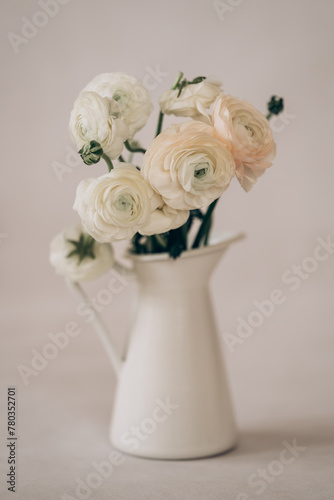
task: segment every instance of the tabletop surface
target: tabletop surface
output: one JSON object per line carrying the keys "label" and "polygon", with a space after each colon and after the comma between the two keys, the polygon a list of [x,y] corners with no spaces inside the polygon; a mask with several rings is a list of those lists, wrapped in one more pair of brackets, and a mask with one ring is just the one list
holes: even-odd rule
{"label": "tabletop surface", "polygon": [[[334,419],[332,389],[333,377],[318,379],[323,366],[305,363],[296,374],[296,367],[287,359],[282,361],[282,369],[285,375],[281,380],[275,380],[275,368],[271,371],[253,353],[254,365],[251,374],[239,373],[243,364],[225,351],[239,426],[239,441],[237,447],[228,453],[209,458],[185,461],[158,461],[131,457],[114,451],[108,440],[110,416],[115,388],[115,378],[104,351],[90,326],[78,321],[80,334],[72,338],[66,348],[35,375],[26,375],[25,384],[17,369],[20,364],[30,368],[33,356],[32,349],[40,353],[49,340],[46,334],[40,338],[31,340],[36,326],[48,333],[53,312],[45,310],[37,316],[31,311],[26,313],[25,322],[21,316],[9,318],[5,325],[6,330],[5,355],[1,365],[1,456],[1,498],[14,498],[6,489],[4,478],[8,471],[8,450],[5,446],[6,428],[6,393],[9,386],[16,386],[17,416],[17,498],[22,500],[90,498],[98,500],[125,499],[181,499],[243,500],[256,498],[275,499],[329,500],[334,498]],[[59,326],[73,320],[74,303],[70,298],[65,305],[59,304],[58,318],[53,314],[53,322]],[[99,464],[105,463],[105,477],[95,475]],[[114,463],[113,467],[108,467],[105,462]]]}

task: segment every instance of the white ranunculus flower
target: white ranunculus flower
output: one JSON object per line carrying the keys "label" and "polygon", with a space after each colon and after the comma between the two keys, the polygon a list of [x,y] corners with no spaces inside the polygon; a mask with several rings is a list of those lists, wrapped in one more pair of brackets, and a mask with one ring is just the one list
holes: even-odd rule
{"label": "white ranunculus flower", "polygon": [[215,136],[225,143],[234,156],[236,163],[236,175],[241,185],[245,191],[249,191],[257,180],[272,163],[276,153],[276,147],[271,129],[267,118],[251,104],[245,100],[240,100],[231,96],[222,94],[218,98],[213,109],[212,117]]}
{"label": "white ranunculus flower", "polygon": [[93,251],[95,258],[86,257],[79,263],[78,255],[74,255],[70,257],[66,257],[75,247],[67,240],[73,240],[78,241],[81,234],[85,234],[80,226],[72,226],[59,233],[52,241],[50,247],[50,261],[57,274],[67,277],[73,281],[86,281],[96,279],[111,269],[114,264],[114,255],[113,250],[110,244],[94,242]]}
{"label": "white ranunculus flower", "polygon": [[149,222],[151,214],[160,204],[160,199],[153,191],[141,175],[140,171],[133,165],[125,163],[121,163],[109,173],[98,178],[85,179],[78,185],[75,202],[73,207],[78,213],[87,232],[99,242],[109,242],[130,238],[145,225]]}
{"label": "white ranunculus flower", "polygon": [[147,224],[140,228],[139,233],[146,236],[151,236],[151,235],[164,233],[177,228],[185,224],[189,217],[189,210],[177,210],[172,208],[165,204],[161,197],[161,202],[160,206],[153,211]]}
{"label": "white ranunculus flower", "polygon": [[145,87],[135,78],[129,75],[122,73],[104,73],[95,77],[84,89],[84,91],[92,91],[97,93],[101,96],[116,100],[120,107],[124,121],[127,125],[129,129],[129,137],[132,138],[146,123],[153,109],[153,105],[149,94]]}
{"label": "white ranunculus flower", "polygon": [[161,195],[167,205],[177,210],[187,210],[206,207],[227,189],[235,173],[235,163],[232,155],[220,140],[214,137],[212,127],[200,122],[186,122],[181,124],[173,125],[165,130],[153,141],[145,154],[142,169],[142,174],[156,192]]}
{"label": "white ranunculus flower", "polygon": [[116,101],[107,98],[103,98],[98,94],[94,92],[82,92],[75,101],[71,114],[69,126],[71,136],[78,148],[91,141],[94,140],[100,143],[104,153],[112,160],[118,158],[122,152],[124,141],[128,138],[129,134],[128,128],[122,120],[120,108]]}
{"label": "white ranunculus flower", "polygon": [[214,76],[209,76],[200,83],[187,85],[182,91],[178,98],[179,91],[178,89],[165,91],[161,96],[159,100],[160,106],[163,113],[168,114],[185,117],[190,117],[211,123],[208,117],[208,110],[217,97],[222,91],[222,82]]}

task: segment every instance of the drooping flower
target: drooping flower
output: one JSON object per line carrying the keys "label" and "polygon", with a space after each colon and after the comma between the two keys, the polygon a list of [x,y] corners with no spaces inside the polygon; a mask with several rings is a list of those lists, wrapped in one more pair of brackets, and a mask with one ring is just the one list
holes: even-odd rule
{"label": "drooping flower", "polygon": [[269,123],[265,116],[257,110],[246,100],[239,100],[231,96],[222,94],[217,100],[214,106],[212,115],[213,125],[216,137],[225,143],[232,153],[236,163],[236,175],[241,185],[245,191],[249,191],[257,180],[272,163],[276,152],[276,147]]}
{"label": "drooping flower", "polygon": [[67,277],[73,281],[86,281],[98,278],[108,271],[114,265],[114,254],[111,245],[106,243],[102,244],[92,240],[90,251],[80,258],[80,252],[75,252],[75,248],[74,241],[79,245],[81,238],[87,241],[87,237],[92,238],[79,226],[70,226],[56,236],[52,241],[50,247],[50,262],[55,269],[57,274]]}

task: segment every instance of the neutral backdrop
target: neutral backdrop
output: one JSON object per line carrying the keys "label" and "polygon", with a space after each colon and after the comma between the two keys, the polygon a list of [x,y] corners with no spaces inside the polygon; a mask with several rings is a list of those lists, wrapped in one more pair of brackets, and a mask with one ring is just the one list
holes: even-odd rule
{"label": "neutral backdrop", "polygon": [[[62,279],[55,275],[48,261],[49,242],[54,235],[67,225],[78,220],[72,208],[77,183],[93,171],[68,154],[73,148],[67,129],[71,105],[84,85],[101,72],[124,71],[148,82],[155,105],[162,91],[170,87],[180,69],[189,77],[213,74],[222,79],[225,92],[248,100],[265,113],[267,99],[273,94],[285,97],[285,114],[273,124],[278,153],[274,164],[248,195],[235,182],[223,197],[216,211],[215,230],[241,230],[248,238],[229,249],[211,283],[240,433],[239,447],[231,453],[211,459],[188,462],[158,462],[129,458],[91,495],[91,499],[237,499],[330,499],[334,497],[333,470],[334,403],[333,398],[334,297],[333,293],[334,253],[330,247],[325,261],[311,261],[319,239],[334,238],[333,217],[333,27],[334,3],[330,0],[226,0],[219,2],[200,0],[139,1],[65,0],[53,17],[37,17],[41,8],[37,0],[1,1],[1,212],[0,233],[1,277],[1,381],[0,410],[1,498],[15,497],[7,491],[6,406],[7,386],[16,385],[18,402],[18,477],[16,499],[57,499],[66,494],[74,496],[77,478],[84,480],[92,470],[92,462],[105,460],[111,450],[108,440],[108,428],[115,386],[114,375],[103,350],[89,326],[76,313],[76,302],[69,294]],[[32,348],[40,352],[48,341],[48,334],[62,331],[69,321],[76,321],[82,332],[25,387],[17,368],[20,364],[31,366]],[[287,299],[242,343],[229,350],[224,339],[227,333],[235,334],[239,316],[245,319],[255,308],[254,301],[267,300],[274,289],[281,289]],[[125,344],[137,291],[132,283],[102,312],[120,351]],[[294,462],[272,479],[261,496],[247,483],[249,477],[278,458],[285,441],[295,441],[304,448]],[[139,137],[145,146],[151,141],[158,113],[158,105]],[[296,290],[289,280],[294,264],[307,266]],[[32,19],[45,26],[16,37]],[[92,295],[106,284],[107,277],[87,288]],[[55,174],[55,164],[67,166],[61,180]],[[94,167],[96,175],[104,171],[101,165]]]}

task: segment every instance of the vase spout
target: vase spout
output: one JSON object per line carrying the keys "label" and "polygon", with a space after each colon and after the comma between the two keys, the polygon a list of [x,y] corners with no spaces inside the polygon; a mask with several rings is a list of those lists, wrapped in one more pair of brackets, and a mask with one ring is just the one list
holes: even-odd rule
{"label": "vase spout", "polygon": [[213,238],[209,246],[199,248],[182,253],[180,257],[176,259],[166,257],[166,254],[132,255],[134,270],[140,287],[146,290],[159,290],[159,293],[163,290],[169,291],[192,290],[207,284],[212,273],[222,256],[232,243],[236,242],[244,238],[244,233],[225,233],[219,237]]}

